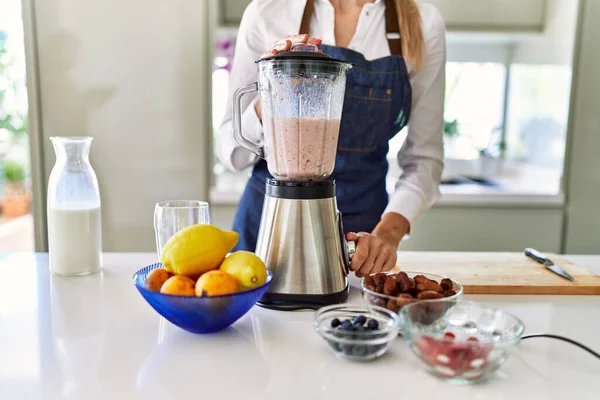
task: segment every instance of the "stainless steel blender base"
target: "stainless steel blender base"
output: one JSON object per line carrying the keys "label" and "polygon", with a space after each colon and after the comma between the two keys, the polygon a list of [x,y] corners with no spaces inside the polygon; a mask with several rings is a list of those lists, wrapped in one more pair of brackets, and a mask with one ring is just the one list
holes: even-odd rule
{"label": "stainless steel blender base", "polygon": [[259,231],[256,252],[273,274],[273,279],[267,292],[259,302],[259,306],[278,309],[314,309],[326,305],[346,302],[348,297],[349,287],[347,278],[349,262],[340,214],[337,208],[335,196],[335,185],[333,181],[313,182],[282,182],[271,179],[267,181],[265,199]]}
{"label": "stainless steel blender base", "polygon": [[300,295],[280,293],[267,293],[256,303],[260,307],[282,311],[316,310],[327,305],[344,303],[348,300],[349,288],[349,284],[345,290],[337,293],[320,295]]}

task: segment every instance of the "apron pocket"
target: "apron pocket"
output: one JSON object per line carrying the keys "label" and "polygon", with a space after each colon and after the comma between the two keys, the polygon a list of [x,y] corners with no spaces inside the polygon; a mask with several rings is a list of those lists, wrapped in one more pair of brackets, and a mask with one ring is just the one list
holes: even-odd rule
{"label": "apron pocket", "polygon": [[363,152],[374,152],[378,147],[382,139],[389,139],[384,135],[390,120],[390,114],[392,102],[392,90],[384,88],[375,88],[347,85],[346,90],[342,114],[342,120],[338,145],[338,151]]}

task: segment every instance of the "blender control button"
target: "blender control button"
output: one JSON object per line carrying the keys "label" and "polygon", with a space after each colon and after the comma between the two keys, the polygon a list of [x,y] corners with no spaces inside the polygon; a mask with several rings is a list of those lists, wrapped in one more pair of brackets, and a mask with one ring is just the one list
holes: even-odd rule
{"label": "blender control button", "polygon": [[348,243],[347,241],[348,250],[348,254],[349,258],[352,258],[355,253],[356,247],[356,245],[354,241],[349,241]]}

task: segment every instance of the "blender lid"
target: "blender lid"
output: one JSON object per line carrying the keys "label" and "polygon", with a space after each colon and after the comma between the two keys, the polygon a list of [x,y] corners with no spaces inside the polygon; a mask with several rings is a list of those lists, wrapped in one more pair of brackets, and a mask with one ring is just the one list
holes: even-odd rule
{"label": "blender lid", "polygon": [[345,64],[350,66],[353,64],[337,59],[333,58],[327,54],[315,51],[318,47],[315,45],[308,45],[304,46],[295,46],[300,49],[293,50],[279,53],[277,55],[263,58],[256,61],[258,63],[265,61],[281,60],[282,61],[286,60],[293,61],[293,60],[300,61],[322,61]]}
{"label": "blender lid", "polygon": [[344,61],[332,58],[332,57],[324,53],[315,52],[309,51],[285,51],[273,56],[268,57],[257,60],[257,62],[272,60],[319,60],[344,63]]}

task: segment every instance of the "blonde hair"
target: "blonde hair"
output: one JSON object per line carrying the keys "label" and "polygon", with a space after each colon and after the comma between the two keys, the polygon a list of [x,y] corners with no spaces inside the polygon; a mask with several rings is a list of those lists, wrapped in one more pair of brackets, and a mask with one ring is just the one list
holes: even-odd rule
{"label": "blonde hair", "polygon": [[421,70],[425,61],[425,43],[422,30],[422,22],[420,12],[415,0],[395,0],[399,20],[402,48],[402,52],[407,61],[415,65],[417,72]]}

